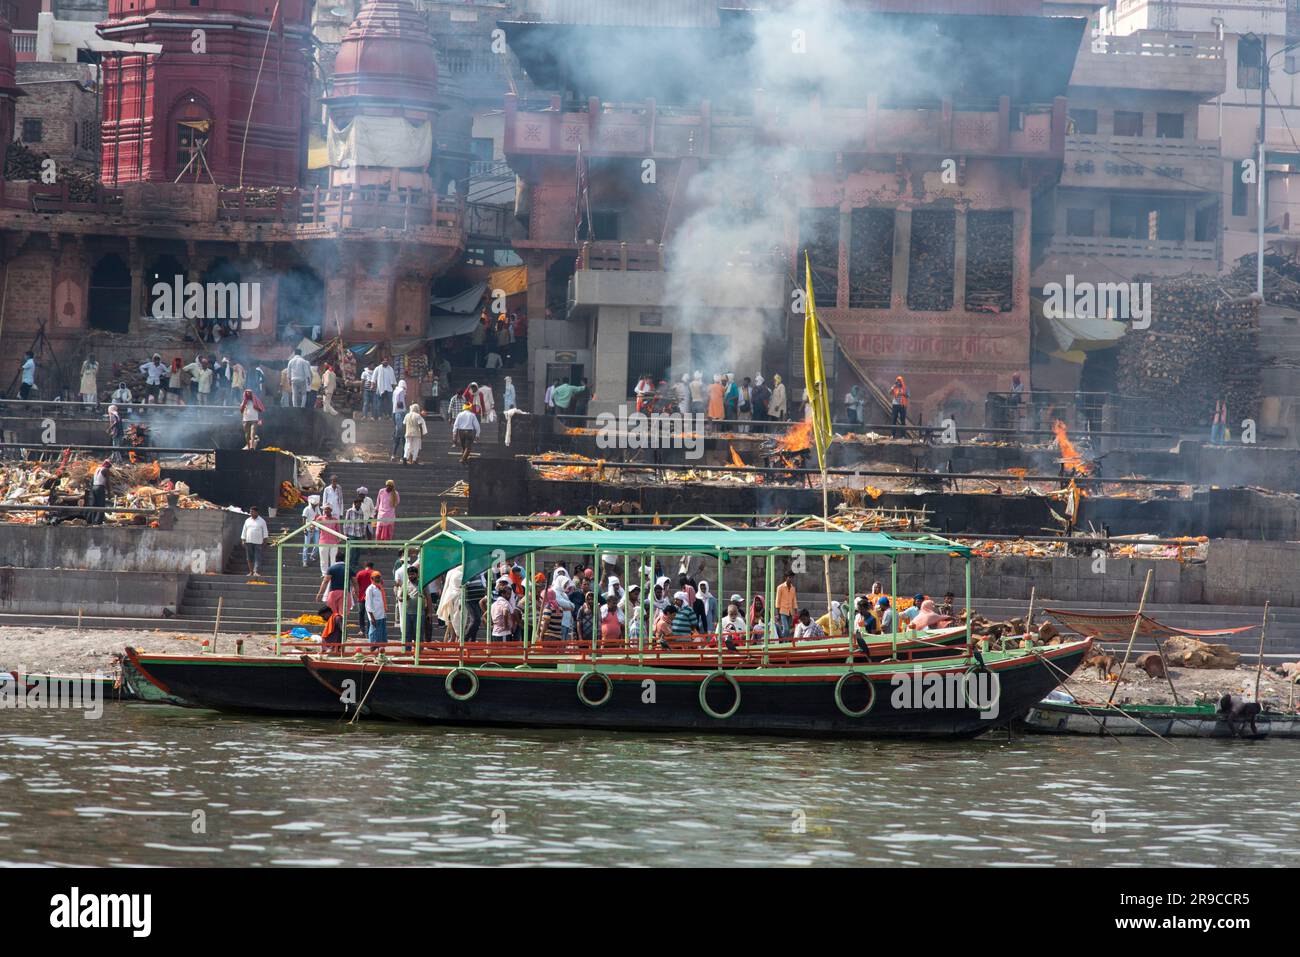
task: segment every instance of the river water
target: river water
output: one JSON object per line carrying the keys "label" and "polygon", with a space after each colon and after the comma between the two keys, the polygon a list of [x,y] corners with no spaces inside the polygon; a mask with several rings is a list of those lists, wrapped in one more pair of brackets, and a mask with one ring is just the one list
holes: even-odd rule
{"label": "river water", "polygon": [[1300,863],[1300,811],[1293,777],[1300,741],[1176,741],[1030,737],[957,743],[825,741],[428,728],[364,722],[351,728],[332,721],[235,717],[155,705],[109,703],[97,721],[73,711],[0,710],[0,865],[223,865],[578,864],[628,866],[773,865],[1177,865],[1294,866]]}

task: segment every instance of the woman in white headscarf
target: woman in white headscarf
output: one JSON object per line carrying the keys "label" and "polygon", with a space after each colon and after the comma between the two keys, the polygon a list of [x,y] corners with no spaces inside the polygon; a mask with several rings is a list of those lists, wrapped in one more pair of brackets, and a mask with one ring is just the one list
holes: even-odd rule
{"label": "woman in white headscarf", "polygon": [[439,620],[443,622],[446,630],[446,640],[450,642],[458,641],[462,610],[462,586],[463,570],[461,566],[456,566],[447,572],[436,613]]}
{"label": "woman in white headscarf", "polygon": [[848,634],[847,617],[844,610],[842,601],[832,600],[829,612],[818,618],[817,623],[828,637],[841,637]]}

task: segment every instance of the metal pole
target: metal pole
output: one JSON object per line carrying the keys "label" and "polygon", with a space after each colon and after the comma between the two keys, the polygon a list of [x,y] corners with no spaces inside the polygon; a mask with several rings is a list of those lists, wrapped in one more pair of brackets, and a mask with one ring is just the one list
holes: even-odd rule
{"label": "metal pole", "polygon": [[965,562],[965,571],[966,639],[968,661],[973,659],[972,630],[972,563],[969,555]]}
{"label": "metal pole", "polygon": [[851,666],[853,661],[854,651],[854,617],[856,613],[855,560],[855,554],[851,550],[845,555],[848,563],[848,593],[846,602],[849,606],[845,613],[849,656],[848,661]]}
{"label": "metal pole", "polygon": [[417,562],[416,576],[418,591],[416,601],[417,605],[416,626],[416,633],[414,643],[414,664],[419,665],[423,630],[423,626],[425,619],[425,583],[423,577],[423,549],[421,545]]}
{"label": "metal pole", "polygon": [[276,588],[276,630],[275,651],[278,656],[281,652],[282,610],[282,559],[283,541],[276,544],[277,563]]}
{"label": "metal pole", "polygon": [[[893,616],[893,625],[891,631],[891,657],[897,659],[897,633],[900,620],[898,607],[897,590],[897,555],[893,554],[891,558],[891,609]],[[968,643],[969,641],[969,615],[968,617]],[[968,592],[968,608],[969,606],[969,590]]]}
{"label": "metal pole", "polygon": [[1259,138],[1257,157],[1257,292],[1262,302],[1264,295],[1264,258],[1266,207],[1265,171],[1266,109],[1266,97],[1269,84],[1269,62],[1266,56],[1267,50],[1267,36],[1261,36],[1261,68],[1260,89]]}
{"label": "metal pole", "polygon": [[[718,614],[715,638],[717,644],[718,662],[718,668],[722,669],[723,659],[722,615]],[[715,601],[719,601],[716,595],[724,593],[723,570],[722,555],[720,551],[717,555],[717,568]]]}

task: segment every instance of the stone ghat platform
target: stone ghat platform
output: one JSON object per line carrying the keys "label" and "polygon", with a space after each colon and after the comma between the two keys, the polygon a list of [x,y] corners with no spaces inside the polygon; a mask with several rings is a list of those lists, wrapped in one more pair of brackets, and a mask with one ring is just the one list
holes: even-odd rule
{"label": "stone ghat platform", "polygon": [[[823,506],[820,488],[732,481],[681,480],[680,473],[629,472],[623,481],[594,481],[586,477],[560,480],[542,475],[525,459],[483,459],[470,464],[470,514],[489,515],[559,512],[566,515],[584,514],[600,501],[633,503],[641,513],[743,515],[776,513],[820,514]],[[1107,529],[1111,535],[1149,534],[1164,537],[1198,536],[1275,541],[1300,540],[1300,497],[1245,488],[1210,488],[1194,490],[1187,498],[1088,495],[1082,503],[1080,528]],[[926,510],[932,530],[950,534],[1049,535],[1062,526],[1052,513],[1063,514],[1063,502],[1045,496],[1011,493],[1012,483],[1007,481],[1003,494],[925,490],[886,491],[864,504],[881,509]],[[844,490],[831,488],[831,508],[845,500]],[[868,478],[856,483],[849,477],[849,488],[859,490],[871,482]]]}

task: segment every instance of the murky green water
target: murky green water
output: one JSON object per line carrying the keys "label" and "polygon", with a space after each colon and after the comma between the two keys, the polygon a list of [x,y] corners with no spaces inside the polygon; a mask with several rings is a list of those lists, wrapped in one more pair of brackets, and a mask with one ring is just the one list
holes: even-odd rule
{"label": "murky green water", "polygon": [[68,711],[0,711],[0,864],[140,865],[590,864],[594,865],[827,864],[1033,865],[1037,864],[1294,866],[1300,863],[1300,813],[1293,776],[1300,742],[1108,741],[1043,737],[962,743],[868,743],[421,728],[374,723],[348,728],[330,721],[240,718],[157,706],[109,704],[97,722]]}

